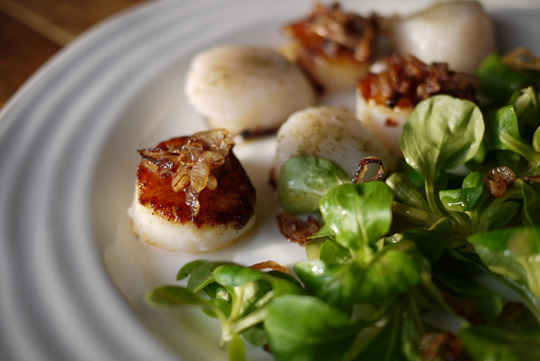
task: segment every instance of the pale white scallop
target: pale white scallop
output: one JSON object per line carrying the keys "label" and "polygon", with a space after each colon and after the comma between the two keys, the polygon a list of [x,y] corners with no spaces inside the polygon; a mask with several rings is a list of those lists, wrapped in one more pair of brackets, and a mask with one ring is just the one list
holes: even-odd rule
{"label": "pale white scallop", "polygon": [[312,84],[296,64],[292,63],[274,49],[254,46],[233,45],[229,46],[219,46],[200,53],[192,61],[187,76],[185,88],[188,99],[195,109],[206,118],[210,126],[216,128],[224,128],[235,134],[246,132],[261,132],[277,130],[290,114],[297,110],[313,105],[316,101],[316,94]]}
{"label": "pale white scallop", "polygon": [[137,192],[135,192],[134,198],[131,206],[127,211],[132,220],[132,224],[133,230],[142,241],[164,250],[178,252],[194,254],[203,253],[219,250],[231,244],[249,231],[255,223],[255,215],[253,215],[246,225],[240,229],[235,229],[234,225],[216,225],[218,226],[204,225],[198,227],[194,224],[189,222],[181,223],[169,221],[154,213],[151,208],[143,205],[139,202]]}
{"label": "pale white scallop", "polygon": [[402,157],[399,141],[401,136],[403,126],[413,111],[408,109],[389,108],[383,105],[376,104],[374,100],[366,100],[357,90],[356,101],[356,117],[370,128],[377,136],[386,147],[394,159],[398,159]]}
{"label": "pale white scallop", "polygon": [[419,12],[403,18],[397,21],[392,28],[390,37],[393,45],[398,53],[411,54],[428,64],[435,62],[447,62],[452,70],[471,74],[475,73],[480,62],[486,55],[495,50],[495,34],[494,27],[490,18],[481,4],[476,1],[449,1],[438,3]]}
{"label": "pale white scallop", "polygon": [[282,165],[289,159],[298,155],[315,155],[330,159],[342,167],[349,175],[353,176],[361,159],[370,156],[380,157],[389,169],[392,165],[392,160],[386,148],[381,143],[377,136],[364,124],[358,121],[352,112],[341,108],[320,106],[322,107],[311,107],[297,112],[290,116],[278,131],[276,153],[273,169],[273,176],[277,181]]}

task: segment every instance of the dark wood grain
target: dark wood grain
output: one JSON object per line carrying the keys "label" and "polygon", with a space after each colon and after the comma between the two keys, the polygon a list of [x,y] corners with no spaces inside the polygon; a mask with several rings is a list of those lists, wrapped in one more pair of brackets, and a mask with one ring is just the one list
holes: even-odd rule
{"label": "dark wood grain", "polygon": [[0,108],[6,103],[28,78],[59,50],[82,33],[102,20],[125,9],[148,0],[0,0]]}
{"label": "dark wood grain", "polygon": [[0,47],[1,51],[0,60],[0,108],[26,80],[44,63],[61,48],[55,43],[9,17],[4,14],[0,13]]}

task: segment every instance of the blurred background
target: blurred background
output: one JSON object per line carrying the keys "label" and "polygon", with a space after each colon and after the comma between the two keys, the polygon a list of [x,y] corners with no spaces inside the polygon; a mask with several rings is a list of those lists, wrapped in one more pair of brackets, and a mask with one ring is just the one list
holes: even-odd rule
{"label": "blurred background", "polygon": [[42,65],[56,53],[83,32],[95,24],[107,17],[140,3],[147,2],[152,0],[0,0],[0,109],[30,76]]}

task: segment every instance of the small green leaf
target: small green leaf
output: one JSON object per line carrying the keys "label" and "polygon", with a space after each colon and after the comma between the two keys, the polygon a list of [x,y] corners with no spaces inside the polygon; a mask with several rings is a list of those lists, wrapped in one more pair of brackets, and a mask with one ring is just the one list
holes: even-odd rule
{"label": "small green leaf", "polygon": [[377,181],[360,184],[351,184],[338,186],[329,191],[321,200],[320,209],[325,221],[334,232],[336,241],[343,246],[357,251],[363,257],[369,257],[369,248],[389,230],[392,220],[392,202],[393,196],[387,184]]}
{"label": "small green leaf", "polygon": [[214,277],[215,281],[224,286],[237,287],[245,285],[246,283],[253,282],[259,280],[264,279],[264,274],[254,269],[237,265],[221,265],[214,270]]}
{"label": "small green leaf", "polygon": [[428,230],[410,230],[403,232],[400,239],[397,241],[413,241],[421,254],[432,263],[436,262],[447,247],[451,244],[456,241],[456,236],[451,232],[452,226],[452,222],[450,218],[443,218],[430,229]]}
{"label": "small green leaf", "polygon": [[309,296],[302,296],[288,295],[275,299],[268,307],[268,314],[264,324],[265,330],[267,331],[270,351],[277,361],[342,361],[349,350],[350,346],[359,330],[358,326],[350,323],[348,316],[339,310],[330,306],[317,298]]}
{"label": "small green leaf", "polygon": [[479,172],[471,172],[465,177],[463,181],[462,188],[469,188],[482,187],[483,185],[483,174]]}
{"label": "small green leaf", "polygon": [[310,260],[319,259],[320,257],[320,250],[322,245],[326,240],[326,238],[316,238],[309,242],[305,245],[307,259]]}
{"label": "small green leaf", "polygon": [[540,340],[532,338],[514,329],[507,324],[503,325],[483,325],[461,329],[458,334],[459,338],[465,347],[468,353],[476,360],[518,361],[536,361],[540,359]]}
{"label": "small green leaf", "polygon": [[492,230],[499,229],[503,228],[507,223],[511,221],[514,216],[518,214],[520,206],[519,203],[513,201],[497,202],[494,201],[487,206],[482,211],[480,219],[480,224],[478,228],[481,232],[488,230]]}
{"label": "small green leaf", "polygon": [[536,152],[540,153],[540,127],[538,127],[535,131],[533,135],[533,141],[532,143],[533,147]]}
{"label": "small green leaf", "polygon": [[540,195],[533,187],[529,185],[522,181],[521,186],[523,197],[523,211],[526,219],[530,226],[540,227]]}
{"label": "small green leaf", "polygon": [[486,140],[489,150],[506,150],[514,152],[525,158],[531,164],[535,166],[538,160],[538,155],[531,145],[527,144],[520,135],[517,114],[513,105],[508,105],[488,114],[485,119],[486,123]]}
{"label": "small green leaf", "polygon": [[178,286],[168,286],[166,285],[153,289],[146,294],[146,299],[147,303],[154,307],[170,307],[182,305],[193,305],[206,306],[210,304],[209,302],[190,290],[186,288]]}
{"label": "small green leaf", "polygon": [[514,105],[516,114],[518,118],[518,122],[520,133],[526,135],[527,132],[538,127],[540,120],[540,111],[538,95],[535,89],[531,86],[516,92],[516,100],[512,100],[508,103]]}
{"label": "small green leaf", "polygon": [[232,264],[231,262],[213,261],[208,261],[203,260],[199,261],[194,261],[187,264],[181,268],[177,276],[178,277],[184,278],[187,273],[191,275],[189,279],[187,284],[187,288],[195,292],[201,291],[207,286],[214,282],[215,282],[213,273],[216,268],[224,264]]}
{"label": "small green leaf", "polygon": [[229,341],[228,350],[228,356],[230,361],[246,361],[246,355],[245,351],[244,344],[240,336],[235,333],[234,333],[230,342]]}
{"label": "small green leaf", "polygon": [[321,260],[313,260],[311,261],[305,261],[297,262],[294,266],[294,270],[300,279],[306,286],[308,291],[333,306],[342,309],[349,309],[351,302],[343,293],[342,285],[343,275],[348,267],[334,264],[328,264]]}
{"label": "small green leaf", "polygon": [[411,242],[401,242],[395,245],[389,245],[379,252],[369,265],[362,267],[355,265],[349,268],[345,276],[343,283],[343,291],[345,295],[351,295],[356,302],[366,302],[374,304],[378,304],[382,302],[390,302],[394,297],[420,283],[423,273],[429,270],[429,263],[418,252]]}
{"label": "small green leaf", "polygon": [[331,264],[343,264],[348,263],[352,260],[352,256],[349,250],[330,239],[326,240],[321,246],[319,258],[324,261]]}
{"label": "small green leaf", "polygon": [[407,163],[425,178],[426,199],[432,212],[439,216],[443,216],[438,203],[435,192],[435,183],[437,178],[444,174],[443,170],[454,169],[472,159],[480,148],[482,144],[484,132],[484,124],[482,112],[475,104],[469,101],[459,99],[446,95],[437,95],[421,101],[414,109],[404,126],[400,140],[400,147]]}
{"label": "small green leaf", "polygon": [[464,212],[472,210],[482,195],[484,191],[484,187],[475,187],[473,188],[464,188],[453,190],[443,190],[439,191],[439,195],[441,202],[446,209],[451,211],[460,212]]}
{"label": "small green leaf", "polygon": [[422,101],[416,106],[404,126],[400,141],[401,148],[406,161],[409,165],[423,175],[428,183],[435,181],[435,176],[440,170],[456,168],[472,158],[480,147],[484,132],[483,116],[479,108],[472,102],[455,98],[445,95],[437,95]]}
{"label": "small green leaf", "polygon": [[486,57],[479,66],[478,77],[479,78],[482,92],[492,98],[496,103],[504,102],[508,100],[514,91],[531,84],[538,84],[538,75],[534,75],[532,72],[521,71],[515,70],[505,65],[501,62],[499,54],[493,53]]}
{"label": "small green leaf", "polygon": [[331,237],[335,236],[335,232],[332,229],[328,224],[323,224],[321,228],[314,234],[307,238],[309,239],[313,239],[322,238]]}
{"label": "small green leaf", "polygon": [[386,183],[391,189],[393,193],[396,200],[402,203],[412,207],[426,211],[430,211],[429,206],[423,194],[418,190],[413,183],[405,174],[401,173],[393,173],[386,179]]}
{"label": "small green leaf", "polygon": [[[467,304],[466,310],[471,308],[470,304],[474,305],[472,312],[478,312],[483,318],[485,320],[496,317],[501,313],[504,304],[502,299],[494,292],[482,287],[472,278],[449,276],[445,276],[438,274],[436,277],[437,281],[442,283],[453,293],[458,296],[457,303],[459,299],[465,300]],[[477,317],[477,315],[473,313],[472,317]]]}
{"label": "small green leaf", "polygon": [[210,262],[208,260],[200,259],[201,260],[197,260],[190,262],[186,263],[183,267],[181,267],[177,274],[176,278],[177,280],[181,280],[185,278],[190,275],[193,271],[205,264]]}
{"label": "small green leaf", "polygon": [[266,332],[264,329],[262,324],[261,324],[256,325],[256,326],[249,328],[243,332],[242,331],[242,335],[246,341],[248,341],[250,344],[262,347],[268,343],[268,340]]}
{"label": "small green leaf", "polygon": [[352,182],[344,170],[331,160],[313,155],[303,155],[291,158],[283,164],[279,177],[277,185],[278,198],[282,207],[286,212],[293,213],[308,213],[317,211],[320,199],[332,188],[339,185]]}
{"label": "small green leaf", "polygon": [[476,234],[467,239],[471,242],[483,263],[494,273],[510,279],[528,288],[532,303],[540,310],[540,228],[532,227],[525,227],[521,228],[512,228]]}

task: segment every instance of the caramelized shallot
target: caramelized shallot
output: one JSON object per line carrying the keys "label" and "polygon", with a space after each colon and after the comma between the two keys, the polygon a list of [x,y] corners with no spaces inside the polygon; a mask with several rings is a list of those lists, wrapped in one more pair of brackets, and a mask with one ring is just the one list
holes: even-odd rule
{"label": "caramelized shallot", "polygon": [[295,243],[304,244],[309,242],[309,237],[316,233],[320,228],[319,224],[315,217],[309,215],[306,221],[300,220],[289,214],[283,213],[279,213],[276,217],[280,231],[288,240]]}
{"label": "caramelized shallot", "polygon": [[[369,156],[371,157],[366,157],[360,160],[354,177],[351,182],[355,184],[358,183],[364,183],[378,180],[382,178],[385,172],[385,167],[382,160],[377,157]],[[378,172],[372,177],[366,180],[363,179],[365,173],[367,169],[368,164],[378,164],[379,168]]]}
{"label": "caramelized shallot", "polygon": [[393,54],[376,64],[380,70],[359,80],[357,84],[358,92],[367,100],[373,100],[376,104],[383,105],[389,108],[411,109],[422,100],[437,94],[446,94],[466,100],[476,101],[477,80],[472,76],[450,70],[446,63],[435,63],[428,65],[411,55]]}
{"label": "caramelized shallot", "polygon": [[271,269],[272,270],[279,271],[284,273],[288,273],[285,267],[274,261],[270,260],[266,261],[255,264],[250,266],[250,268],[257,270]]}
{"label": "caramelized shallot", "polygon": [[505,55],[501,58],[501,62],[506,65],[512,68],[517,70],[540,71],[540,59],[530,52],[527,48],[523,47],[517,47]]}
{"label": "caramelized shallot", "polygon": [[159,175],[171,175],[173,192],[186,191],[186,203],[190,208],[192,216],[196,216],[199,212],[200,207],[198,196],[203,189],[215,190],[218,182],[219,172],[226,161],[232,148],[235,144],[228,131],[221,129],[216,129],[209,131],[196,133],[187,139],[186,143],[181,147],[167,145],[166,149],[158,148],[143,149],[138,151],[143,160],[142,164],[149,170]]}
{"label": "caramelized shallot", "polygon": [[499,198],[503,196],[508,188],[511,188],[516,180],[516,176],[513,171],[509,168],[504,166],[500,166],[489,170],[485,175],[483,179],[484,184],[489,190],[492,196]]}

